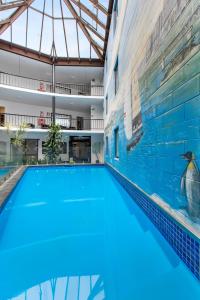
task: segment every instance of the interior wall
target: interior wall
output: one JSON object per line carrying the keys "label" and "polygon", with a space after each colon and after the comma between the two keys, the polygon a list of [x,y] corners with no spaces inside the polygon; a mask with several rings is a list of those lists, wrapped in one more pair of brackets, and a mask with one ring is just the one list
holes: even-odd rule
{"label": "interior wall", "polygon": [[50,65],[34,60],[18,55],[11,53],[6,51],[0,50],[0,71],[7,73],[11,73],[11,74],[23,76],[46,81],[51,81],[51,79],[52,69]]}
{"label": "interior wall", "polygon": [[104,156],[103,149],[104,144],[103,135],[92,135],[91,138],[91,161],[94,165],[98,159],[100,163],[103,163],[104,161]]}
{"label": "interior wall", "polygon": [[[200,13],[198,0],[146,0],[125,1],[119,0],[119,12],[116,31],[113,31],[113,19],[109,39],[104,79],[105,89],[105,95],[108,95],[108,113],[105,117],[105,136],[109,139],[108,150],[105,154],[105,159],[122,173],[153,197],[158,197],[174,208],[178,210],[184,215],[197,224],[200,217],[200,175],[198,167],[200,166],[200,132],[199,128],[200,116]],[[118,55],[119,88],[116,95],[114,89],[114,67]],[[119,127],[119,159],[115,157],[114,129]],[[188,153],[184,157],[180,155]]]}

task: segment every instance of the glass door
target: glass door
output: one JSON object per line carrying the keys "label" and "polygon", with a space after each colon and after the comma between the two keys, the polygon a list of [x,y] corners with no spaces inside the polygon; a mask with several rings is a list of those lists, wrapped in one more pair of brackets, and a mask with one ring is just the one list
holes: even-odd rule
{"label": "glass door", "polygon": [[84,137],[72,136],[70,137],[69,146],[69,157],[71,160],[72,158],[74,162],[78,163],[82,163],[82,162],[86,163],[90,163],[91,161],[91,137]]}

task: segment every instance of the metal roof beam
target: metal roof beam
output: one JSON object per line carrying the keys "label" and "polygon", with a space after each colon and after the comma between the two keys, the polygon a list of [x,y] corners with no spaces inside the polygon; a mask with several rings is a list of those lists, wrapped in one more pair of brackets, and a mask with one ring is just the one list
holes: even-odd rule
{"label": "metal roof beam", "polygon": [[2,25],[6,24],[10,22],[10,19],[8,18],[0,21],[0,25]]}
{"label": "metal roof beam", "polygon": [[22,0],[18,1],[14,1],[9,3],[4,3],[0,4],[0,11],[11,9],[25,5],[26,5],[26,1]]}
{"label": "metal roof beam", "polygon": [[84,26],[86,27],[100,39],[104,42],[105,40],[105,38],[98,32],[96,30],[93,26],[83,19],[79,17],[80,21],[84,24],[82,25],[86,25]]}
{"label": "metal roof beam", "polygon": [[108,15],[108,12],[106,8],[97,1],[99,0],[89,0],[94,6],[100,10],[106,15]]}
{"label": "metal roof beam", "polygon": [[105,24],[100,21],[94,13],[89,10],[86,6],[79,1],[79,2],[75,0],[69,0],[76,5],[84,12],[90,17],[100,26],[105,30],[107,29]]}
{"label": "metal roof beam", "polygon": [[[52,65],[52,59],[46,54],[40,53],[36,51],[11,43],[5,41],[0,39],[0,49],[9,52],[29,58],[35,60]],[[55,65],[58,66],[75,66],[96,67],[103,67],[104,63],[103,60],[98,59],[80,58],[82,59],[76,58],[57,57],[55,61]]]}
{"label": "metal roof beam", "polygon": [[96,53],[100,60],[101,58],[102,60],[102,55],[100,51],[99,50],[100,46],[97,46],[97,43],[93,40],[85,26],[82,22],[81,19],[76,12],[74,8],[70,2],[69,0],[63,0],[64,2],[67,6],[71,13],[77,21],[80,27],[88,40]]}
{"label": "metal roof beam", "polygon": [[26,0],[24,5],[20,6],[17,10],[13,12],[9,18],[9,22],[8,22],[5,24],[0,25],[0,34],[2,34],[16,19],[26,10],[28,6],[32,4],[35,1],[33,0]]}

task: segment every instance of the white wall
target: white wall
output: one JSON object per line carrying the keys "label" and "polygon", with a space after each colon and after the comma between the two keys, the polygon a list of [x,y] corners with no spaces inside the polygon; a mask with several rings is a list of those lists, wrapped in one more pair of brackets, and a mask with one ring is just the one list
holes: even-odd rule
{"label": "white wall", "polygon": [[[51,81],[52,71],[52,66],[35,60],[18,55],[11,53],[6,51],[0,50],[0,71],[13,74],[47,81]],[[103,82],[103,67],[97,67],[65,66],[57,66],[56,69],[56,82],[67,83],[90,83],[94,78],[98,82]]]}
{"label": "white wall", "polygon": [[[24,138],[27,139],[38,139],[38,159],[42,159],[45,157],[42,153],[42,141],[45,141],[47,137],[48,133],[49,132],[25,132],[24,134]],[[102,164],[103,160],[103,134],[95,134],[91,135],[91,163],[96,163],[97,158],[96,155],[93,150],[93,147],[95,143],[100,143],[100,148],[99,159]],[[14,137],[14,132],[10,132],[9,135],[6,130],[0,130],[0,142],[4,142],[6,143],[6,155],[0,155],[0,162],[6,161],[10,161],[10,138]],[[69,159],[69,142],[70,134],[66,133],[63,133],[62,136],[64,142],[67,142],[67,154],[62,154],[61,157],[62,161],[68,161]],[[84,134],[85,137],[87,135],[85,134]],[[90,135],[87,134],[89,137]],[[0,144],[1,147],[1,143]]]}
{"label": "white wall", "polygon": [[103,104],[98,104],[94,105],[91,105],[91,119],[102,119],[103,117]]}
{"label": "white wall", "polygon": [[[0,100],[0,106],[1,106],[5,107],[5,113],[16,114],[25,115],[36,116],[40,116],[40,113],[43,112],[44,114],[44,116],[48,116],[48,113],[52,114],[51,113],[52,109],[49,107],[35,105],[31,105],[27,104],[19,103],[14,102],[5,100]],[[68,114],[72,116],[72,119],[76,119],[77,115],[78,116],[85,118],[90,118],[90,113],[89,109],[88,112],[77,111],[67,110],[56,108],[56,112],[62,114]]]}
{"label": "white wall", "polygon": [[91,161],[92,163],[96,163],[97,157],[95,153],[94,148],[96,143],[98,144],[99,142],[100,148],[100,152],[98,156],[99,156],[100,163],[103,163],[104,161],[103,144],[104,143],[103,139],[103,135],[92,135],[91,138]]}
{"label": "white wall", "polygon": [[52,72],[51,65],[50,65],[34,60],[18,55],[4,51],[0,50],[0,71],[17,75],[25,76],[26,77],[37,78],[42,80],[51,81],[51,76]]}

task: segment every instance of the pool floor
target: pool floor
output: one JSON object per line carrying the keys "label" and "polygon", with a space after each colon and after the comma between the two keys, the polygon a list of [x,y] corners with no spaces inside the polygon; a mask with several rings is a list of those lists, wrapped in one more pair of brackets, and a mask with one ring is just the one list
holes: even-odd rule
{"label": "pool floor", "polygon": [[40,300],[98,300],[102,299],[115,300],[191,300],[200,300],[200,284],[192,275],[153,225],[111,174],[105,167],[44,167],[28,169],[12,194],[0,217],[0,300]]}

